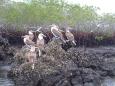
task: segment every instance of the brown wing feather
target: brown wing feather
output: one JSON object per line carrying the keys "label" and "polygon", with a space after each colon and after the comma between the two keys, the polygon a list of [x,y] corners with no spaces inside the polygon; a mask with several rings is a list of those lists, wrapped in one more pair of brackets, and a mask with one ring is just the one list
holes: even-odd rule
{"label": "brown wing feather", "polygon": [[33,34],[29,34],[29,37],[32,41],[34,39],[34,35]]}
{"label": "brown wing feather", "polygon": [[35,43],[34,42],[30,40],[26,40],[28,45],[35,45]]}
{"label": "brown wing feather", "polygon": [[57,36],[60,37],[62,36],[62,33],[54,29],[51,31],[55,34],[52,34]]}
{"label": "brown wing feather", "polygon": [[73,41],[74,39],[74,35],[71,33],[67,32],[65,33],[67,38],[69,41]]}

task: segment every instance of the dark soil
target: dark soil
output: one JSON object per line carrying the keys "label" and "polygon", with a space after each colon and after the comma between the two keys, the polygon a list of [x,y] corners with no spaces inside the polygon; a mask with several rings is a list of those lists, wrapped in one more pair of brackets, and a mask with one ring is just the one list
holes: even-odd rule
{"label": "dark soil", "polygon": [[24,60],[23,53],[26,46],[25,46],[16,54],[15,59],[12,70],[9,72],[9,76],[13,78],[16,84],[16,86],[101,86],[101,84],[104,78],[108,76],[115,76],[115,47],[104,47],[92,48],[74,47],[70,48],[66,51],[62,48],[62,44],[61,44],[60,40],[53,40],[46,45],[45,50],[45,54],[40,57],[38,57],[38,60],[35,65],[35,69],[33,71],[31,68],[31,64],[24,64]]}

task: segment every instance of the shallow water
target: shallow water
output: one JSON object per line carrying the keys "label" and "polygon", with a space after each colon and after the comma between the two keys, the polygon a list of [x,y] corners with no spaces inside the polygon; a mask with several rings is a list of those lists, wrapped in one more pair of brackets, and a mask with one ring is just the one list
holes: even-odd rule
{"label": "shallow water", "polygon": [[115,86],[115,78],[106,77],[101,86]]}
{"label": "shallow water", "polygon": [[7,74],[10,69],[10,66],[4,65],[0,65],[0,86],[14,86],[14,84],[12,80],[7,77]]}
{"label": "shallow water", "polygon": [[14,85],[13,81],[7,78],[0,78],[0,86],[14,86]]}

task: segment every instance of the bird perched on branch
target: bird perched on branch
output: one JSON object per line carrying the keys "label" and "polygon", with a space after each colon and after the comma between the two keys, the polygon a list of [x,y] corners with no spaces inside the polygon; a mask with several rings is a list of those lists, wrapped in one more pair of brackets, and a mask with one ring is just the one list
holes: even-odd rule
{"label": "bird perched on branch", "polygon": [[43,55],[42,54],[42,50],[44,49],[45,42],[44,37],[47,37],[42,33],[41,32],[38,36],[36,44],[36,48],[37,46],[39,51],[39,56]]}
{"label": "bird perched on branch", "polygon": [[23,40],[26,46],[27,45],[29,48],[32,44],[32,46],[35,46],[35,43],[30,39],[29,35],[22,36],[24,39]]}
{"label": "bird perched on branch", "polygon": [[74,45],[76,45],[75,38],[74,40],[74,36],[70,31],[70,27],[69,27],[65,29],[67,30],[66,31],[65,34],[67,38],[67,41],[71,41]]}
{"label": "bird perched on branch", "polygon": [[62,32],[65,32],[62,30],[60,30],[58,26],[54,24],[50,25],[51,27],[51,32],[55,38],[59,38],[65,43],[66,42],[63,36]]}

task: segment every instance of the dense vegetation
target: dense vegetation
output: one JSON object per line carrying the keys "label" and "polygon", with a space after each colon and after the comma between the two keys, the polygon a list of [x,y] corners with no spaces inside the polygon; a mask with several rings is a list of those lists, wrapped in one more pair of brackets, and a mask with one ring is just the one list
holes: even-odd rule
{"label": "dense vegetation", "polygon": [[[0,21],[3,22],[13,24],[22,24],[42,24],[47,23],[45,24],[54,23],[66,23],[71,25],[75,25],[78,22],[86,21],[90,21],[99,20],[101,16],[100,16],[95,12],[100,9],[97,8],[92,6],[84,6],[69,4],[63,0],[34,0],[28,1],[30,0],[23,0],[26,2],[15,2],[7,0],[1,0],[0,3]],[[105,14],[105,17],[104,15],[103,20],[109,20],[113,22],[115,21],[115,19],[113,15],[109,14]]]}
{"label": "dense vegetation", "polygon": [[34,25],[39,24],[60,23],[65,23],[70,25],[74,25],[78,23],[78,22],[91,21],[100,20],[104,21],[106,20],[111,22],[115,22],[115,15],[113,14],[105,14],[102,16],[100,16],[95,12],[100,9],[99,8],[91,6],[82,6],[75,4],[69,4],[64,0],[23,0],[26,2],[15,2],[7,0],[1,0],[0,3],[0,22],[10,24],[16,24],[20,25],[25,24],[30,24]]}

